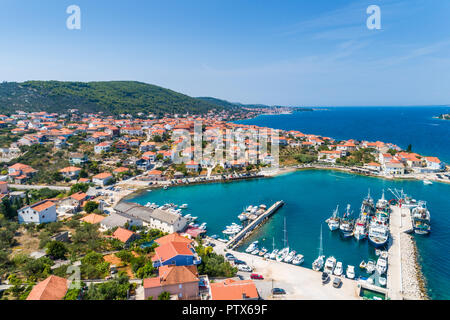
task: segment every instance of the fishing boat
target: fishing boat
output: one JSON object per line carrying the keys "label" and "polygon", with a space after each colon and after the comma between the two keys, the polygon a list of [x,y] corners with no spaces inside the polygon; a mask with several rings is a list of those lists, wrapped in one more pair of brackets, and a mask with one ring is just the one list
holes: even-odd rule
{"label": "fishing boat", "polygon": [[333,275],[341,276],[343,273],[343,266],[342,262],[338,261],[336,264],[336,266],[333,272],[335,274]]}
{"label": "fishing boat", "polygon": [[292,261],[293,266],[294,265],[298,265],[301,264],[304,260],[304,256],[301,254],[297,254]]}
{"label": "fishing boat", "polygon": [[376,267],[376,271],[381,275],[385,273],[387,269],[387,260],[381,257],[377,260]]}
{"label": "fishing boat", "polygon": [[382,197],[377,201],[376,205],[376,209],[378,210],[382,210],[382,211],[388,208],[389,207],[389,203],[385,198],[384,188],[382,192]]}
{"label": "fishing boat", "polygon": [[334,269],[336,265],[336,259],[332,256],[331,256],[326,259],[326,260],[324,268],[324,272],[328,273],[329,274],[333,274]]}
{"label": "fishing boat", "polygon": [[363,213],[368,216],[375,214],[376,209],[373,198],[370,195],[370,189],[369,189],[367,197],[363,199],[363,200],[360,211],[362,215]]}
{"label": "fishing boat", "polygon": [[323,268],[325,261],[325,257],[323,254],[322,234],[322,226],[321,224],[320,240],[320,244],[318,256],[314,261],[312,265],[312,269],[315,271],[319,271]]}
{"label": "fishing boat", "polygon": [[296,254],[296,252],[297,251],[294,250],[290,251],[288,255],[283,259],[284,262],[289,263],[293,260]]}
{"label": "fishing boat", "polygon": [[411,214],[413,225],[414,232],[417,234],[424,235],[430,233],[431,229],[430,222],[431,220],[430,213],[426,206],[426,202],[424,201],[419,201],[417,207],[413,208],[411,212]]}
{"label": "fishing boat", "polygon": [[376,268],[375,262],[373,260],[369,260],[367,264],[366,265],[366,272],[370,274],[374,272],[375,270],[375,266]]}
{"label": "fishing boat", "polygon": [[350,205],[348,203],[346,212],[344,214],[343,218],[341,219],[339,228],[342,234],[345,238],[353,236],[354,222],[351,218]]}
{"label": "fishing boat", "polygon": [[355,267],[351,265],[348,265],[346,271],[346,277],[349,279],[354,279],[355,277]]}
{"label": "fishing boat", "polygon": [[339,206],[337,206],[335,210],[333,212],[332,216],[326,220],[326,224],[327,223],[330,230],[330,231],[334,231],[338,229],[340,224],[339,212],[338,211]]}
{"label": "fishing boat", "polygon": [[355,224],[354,233],[353,231],[354,237],[358,240],[362,240],[366,238],[367,236],[366,228],[366,224],[365,219],[358,218]]}
{"label": "fishing boat", "polygon": [[370,223],[368,237],[370,242],[375,248],[379,248],[383,246],[388,242],[389,236],[389,227],[387,223],[387,218],[383,214],[383,213],[378,211],[376,217],[373,217],[373,219]]}
{"label": "fishing boat", "polygon": [[253,241],[245,251],[246,253],[250,253],[254,251],[258,246],[258,241],[254,241],[254,243]]}

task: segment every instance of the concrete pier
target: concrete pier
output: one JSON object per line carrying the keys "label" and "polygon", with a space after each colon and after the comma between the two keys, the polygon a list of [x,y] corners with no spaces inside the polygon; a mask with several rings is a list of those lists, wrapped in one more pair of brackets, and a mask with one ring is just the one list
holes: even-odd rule
{"label": "concrete pier", "polygon": [[393,300],[412,299],[421,299],[420,289],[414,250],[414,244],[409,233],[413,227],[412,224],[411,212],[409,208],[401,208],[397,206],[391,206],[390,229],[390,243],[388,252],[389,254],[387,276],[387,286],[389,298]]}
{"label": "concrete pier", "polygon": [[250,235],[253,230],[254,230],[263,223],[274,213],[282,206],[284,205],[284,201],[280,200],[275,203],[262,214],[257,218],[250,223],[226,243],[226,247],[232,249],[236,248],[240,242]]}

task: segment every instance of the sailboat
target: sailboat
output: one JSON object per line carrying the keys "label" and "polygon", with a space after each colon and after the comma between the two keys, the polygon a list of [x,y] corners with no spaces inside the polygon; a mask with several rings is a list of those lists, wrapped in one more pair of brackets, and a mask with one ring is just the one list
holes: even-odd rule
{"label": "sailboat", "polygon": [[320,241],[319,254],[317,259],[313,262],[312,267],[313,270],[315,271],[319,271],[323,268],[324,264],[325,257],[323,254],[322,235],[322,226],[321,224]]}
{"label": "sailboat", "polygon": [[338,205],[330,218],[326,220],[327,225],[328,224],[330,231],[333,231],[338,229],[340,224],[340,219],[338,215],[338,211],[339,205]]}
{"label": "sailboat", "polygon": [[276,257],[276,260],[279,262],[283,261],[288,255],[290,251],[288,244],[287,237],[286,222],[286,218],[284,218],[284,238],[283,240],[285,247],[279,251]]}

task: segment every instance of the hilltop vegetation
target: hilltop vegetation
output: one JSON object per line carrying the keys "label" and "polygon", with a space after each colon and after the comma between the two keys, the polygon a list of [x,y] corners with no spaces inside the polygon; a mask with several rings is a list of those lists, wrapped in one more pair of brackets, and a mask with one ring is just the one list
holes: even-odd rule
{"label": "hilltop vegetation", "polygon": [[107,114],[116,115],[124,113],[135,115],[141,112],[147,114],[151,113],[160,116],[164,114],[203,114],[213,110],[222,111],[224,107],[157,86],[140,82],[130,81],[86,82],[35,81],[28,81],[23,83],[5,82],[0,84],[0,112],[8,114],[20,110],[31,112],[35,111],[64,112],[70,109],[78,109],[82,112],[103,112]]}

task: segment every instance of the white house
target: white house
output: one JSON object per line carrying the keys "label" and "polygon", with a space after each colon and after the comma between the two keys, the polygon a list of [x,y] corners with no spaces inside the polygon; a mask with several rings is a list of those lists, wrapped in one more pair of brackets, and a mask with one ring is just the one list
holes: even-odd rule
{"label": "white house", "polygon": [[26,206],[18,210],[18,217],[19,223],[23,223],[27,224],[30,223],[34,223],[38,224],[45,223],[56,222],[57,220],[56,205],[52,201],[44,200],[29,206]]}
{"label": "white house", "polygon": [[442,171],[445,169],[445,165],[441,160],[436,157],[424,157],[424,158],[426,165],[426,171],[431,172],[437,172]]}
{"label": "white house", "polygon": [[111,143],[107,142],[102,142],[98,144],[94,147],[94,151],[97,155],[98,154],[104,151],[105,152],[109,151],[111,147]]}
{"label": "white house", "polygon": [[97,185],[101,185],[103,186],[107,184],[113,177],[111,173],[105,172],[103,173],[98,174],[94,176],[93,177],[93,183]]}

